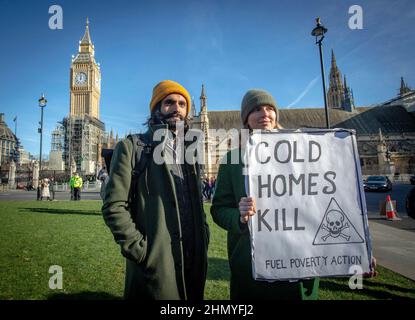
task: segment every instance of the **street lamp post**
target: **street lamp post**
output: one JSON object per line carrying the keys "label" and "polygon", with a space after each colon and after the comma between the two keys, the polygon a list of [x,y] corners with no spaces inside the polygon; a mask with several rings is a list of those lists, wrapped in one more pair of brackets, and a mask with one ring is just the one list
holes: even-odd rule
{"label": "street lamp post", "polygon": [[[40,147],[39,166],[39,179],[41,178],[42,168],[42,150],[43,130],[43,110],[45,106],[46,108],[47,101],[42,93],[42,97],[38,100],[39,104],[39,106],[41,109],[41,115],[40,128],[38,128],[38,132],[40,133]],[[41,196],[41,186],[39,182],[38,186],[37,195],[37,200],[40,200]]]}
{"label": "street lamp post", "polygon": [[324,38],[324,34],[329,30],[323,26],[320,21],[320,18],[316,18],[316,26],[312,31],[311,35],[316,37],[316,43],[319,47],[320,60],[322,77],[323,88],[323,92],[325,109],[326,122],[326,126],[329,130],[330,126],[329,116],[327,102],[327,97],[325,81],[325,75],[323,58],[322,47],[322,42]]}
{"label": "street lamp post", "polygon": [[17,116],[15,116],[15,118],[13,120],[15,124],[15,131],[14,133],[16,141],[14,152],[14,157],[13,157],[16,164],[17,165],[19,165],[20,160],[19,157],[19,150],[20,146],[19,139],[17,137]]}

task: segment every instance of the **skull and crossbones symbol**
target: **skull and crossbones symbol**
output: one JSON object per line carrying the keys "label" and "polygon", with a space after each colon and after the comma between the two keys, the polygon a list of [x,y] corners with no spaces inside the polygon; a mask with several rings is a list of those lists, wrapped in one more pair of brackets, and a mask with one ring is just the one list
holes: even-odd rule
{"label": "skull and crossbones symbol", "polygon": [[327,224],[322,223],[322,229],[329,232],[327,235],[321,237],[322,241],[326,241],[328,237],[338,238],[339,236],[343,238],[348,241],[350,240],[350,236],[343,234],[342,231],[350,227],[347,221],[344,225],[344,220],[345,218],[343,213],[337,210],[333,210],[335,209],[329,211],[326,217]]}

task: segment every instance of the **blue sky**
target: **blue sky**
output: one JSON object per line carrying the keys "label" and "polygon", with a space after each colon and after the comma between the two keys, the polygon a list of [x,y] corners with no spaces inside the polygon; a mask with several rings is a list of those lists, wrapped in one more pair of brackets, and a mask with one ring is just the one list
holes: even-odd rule
{"label": "blue sky", "polygon": [[[353,89],[357,106],[373,105],[396,96],[402,75],[411,88],[415,87],[415,2],[411,0],[338,0],[334,1],[320,0],[254,0],[142,1],[74,0],[68,1],[0,0],[0,33],[3,44],[0,53],[0,112],[5,113],[6,121],[14,131],[13,117],[18,116],[18,135],[25,149],[34,154],[39,154],[39,136],[37,130],[40,113],[37,101],[43,91],[46,96],[44,150],[48,152],[50,148],[50,133],[56,125],[69,111],[69,72],[71,56],[77,52],[78,42],[84,33],[86,16],[90,18],[90,31],[96,54],[96,60],[101,63],[102,89],[100,113],[108,131],[112,129],[122,136],[129,131],[139,131],[149,112],[148,106],[153,86],[161,80],[172,79],[184,85],[195,98],[198,108],[201,85],[205,83],[209,110],[238,109],[243,95],[249,88],[262,88],[271,92],[281,108],[321,107],[323,103],[318,50],[310,33],[316,24],[314,20],[318,15],[329,30],[324,41],[324,54],[327,77],[330,65],[330,50],[334,49],[341,72],[346,74],[349,86]],[[63,10],[63,30],[51,30],[48,26],[50,5],[59,4]],[[363,8],[363,30],[351,30],[348,25],[350,6],[356,4]]]}

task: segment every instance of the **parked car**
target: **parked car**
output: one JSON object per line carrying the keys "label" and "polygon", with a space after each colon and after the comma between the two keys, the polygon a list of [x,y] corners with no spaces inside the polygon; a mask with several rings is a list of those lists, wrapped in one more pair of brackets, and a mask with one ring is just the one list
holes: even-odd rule
{"label": "parked car", "polygon": [[26,186],[24,183],[17,183],[16,185],[16,189],[19,190],[25,190]]}
{"label": "parked car", "polygon": [[367,191],[391,191],[392,189],[392,183],[388,177],[386,176],[369,176],[364,183],[364,190]]}
{"label": "parked car", "polygon": [[415,185],[415,175],[414,175],[410,177],[410,181],[411,185]]}

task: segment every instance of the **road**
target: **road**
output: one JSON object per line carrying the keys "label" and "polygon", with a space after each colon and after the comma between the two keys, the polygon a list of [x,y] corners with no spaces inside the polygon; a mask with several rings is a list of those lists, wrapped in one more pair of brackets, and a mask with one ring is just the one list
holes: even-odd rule
{"label": "road", "polygon": [[394,183],[392,192],[365,192],[367,208],[370,217],[373,215],[379,215],[379,203],[386,200],[386,196],[390,195],[392,200],[397,200],[397,210],[399,215],[403,217],[407,216],[405,205],[406,197],[411,189],[415,186],[408,183],[407,184],[399,183]]}
{"label": "road", "polygon": [[[9,191],[0,192],[0,201],[5,200],[36,200],[37,196],[37,191],[12,190],[7,190]],[[99,192],[81,192],[81,199],[86,200],[101,200]],[[55,193],[55,200],[70,200],[70,192],[64,192],[60,191]]]}
{"label": "road", "polygon": [[[386,200],[386,196],[390,194],[392,200],[397,200],[397,208],[399,215],[404,217],[407,216],[405,206],[405,200],[407,195],[413,186],[401,183],[399,184],[394,184],[392,192],[365,192],[367,206],[369,217],[373,217],[379,214],[379,202]],[[36,191],[11,190],[2,192],[0,191],[0,200],[36,200]],[[100,196],[98,192],[82,192],[81,197],[86,200],[100,200]],[[56,192],[54,197],[58,200],[70,200],[70,192]]]}

